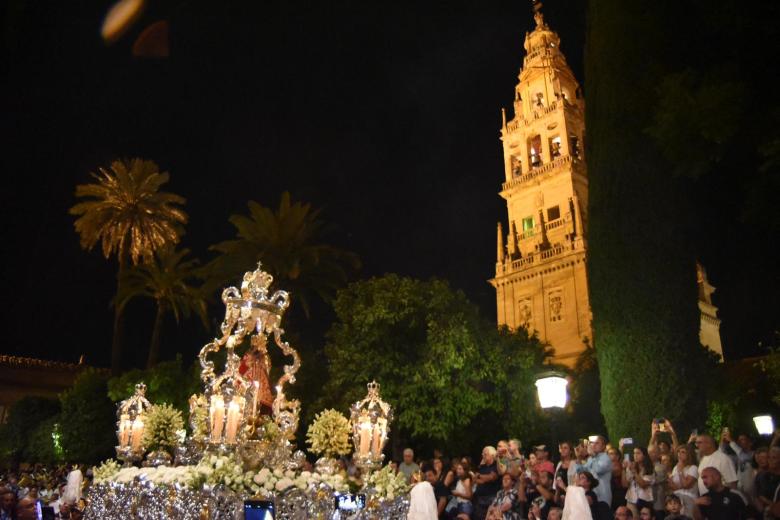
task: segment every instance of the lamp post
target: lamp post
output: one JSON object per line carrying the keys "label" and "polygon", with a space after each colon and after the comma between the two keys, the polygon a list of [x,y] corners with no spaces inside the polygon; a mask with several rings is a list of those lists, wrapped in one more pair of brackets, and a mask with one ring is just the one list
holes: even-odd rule
{"label": "lamp post", "polygon": [[545,410],[549,410],[551,431],[551,440],[554,448],[550,452],[552,458],[557,448],[557,425],[556,420],[558,413],[556,409],[563,410],[567,404],[568,398],[568,394],[567,389],[568,381],[562,373],[552,371],[538,375],[535,383],[540,405]]}
{"label": "lamp post", "polygon": [[760,415],[753,418],[754,423],[759,434],[760,435],[764,436],[764,435],[768,436],[774,434],[774,424],[773,419],[771,415]]}

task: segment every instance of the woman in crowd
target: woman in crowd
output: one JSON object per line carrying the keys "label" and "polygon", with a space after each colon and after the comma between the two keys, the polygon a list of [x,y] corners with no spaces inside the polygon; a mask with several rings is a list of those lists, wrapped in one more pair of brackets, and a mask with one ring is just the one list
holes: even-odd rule
{"label": "woman in crowd", "polygon": [[486,520],[520,520],[518,509],[519,504],[518,499],[518,492],[515,485],[515,480],[509,473],[505,473],[502,477],[502,485],[501,490],[497,493],[495,498],[488,511]]}
{"label": "woman in crowd", "polygon": [[472,497],[472,481],[470,469],[467,463],[461,462],[456,464],[455,468],[456,480],[455,487],[452,493],[457,502],[455,510],[451,512],[450,517],[462,520],[470,520],[473,512]]}
{"label": "woman in crowd", "polygon": [[639,511],[644,507],[648,507],[652,512],[653,504],[653,497],[652,486],[655,480],[654,469],[645,448],[637,446],[633,450],[634,457],[634,461],[624,461],[623,484],[627,489],[626,497],[627,505],[635,517],[639,517]]}
{"label": "woman in crowd", "polygon": [[680,498],[682,505],[682,514],[689,516],[693,516],[694,502],[698,496],[698,472],[697,467],[694,463],[695,460],[693,450],[689,444],[683,444],[678,447],[677,452],[677,463],[672,470],[668,483],[669,490],[675,495]]}
{"label": "woman in crowd", "polygon": [[611,446],[607,451],[609,457],[612,463],[612,475],[610,483],[612,495],[612,501],[610,505],[612,510],[616,510],[618,507],[626,505],[626,495],[627,489],[623,484],[623,462],[621,459],[621,454],[619,450]]}
{"label": "woman in crowd", "polygon": [[440,483],[444,483],[444,479],[446,478],[447,472],[445,469],[444,464],[441,458],[433,458],[432,463],[436,477],[436,481]]}
{"label": "woman in crowd", "polygon": [[574,457],[574,452],[571,442],[565,441],[559,444],[559,452],[561,458],[555,469],[555,495],[554,502],[563,507],[566,489],[568,486],[576,483],[577,471],[578,465]]}

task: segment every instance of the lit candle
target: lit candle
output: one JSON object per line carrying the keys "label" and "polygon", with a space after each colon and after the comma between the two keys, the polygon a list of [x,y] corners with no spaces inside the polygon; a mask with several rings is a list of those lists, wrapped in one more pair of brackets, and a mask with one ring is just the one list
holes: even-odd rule
{"label": "lit candle", "polygon": [[224,425],[224,401],[221,396],[212,396],[211,401],[211,438],[212,442],[220,442]]}
{"label": "lit candle", "polygon": [[259,382],[258,381],[254,381],[254,388],[253,407],[253,411],[252,415],[253,417],[257,417],[258,400],[259,386]]}
{"label": "lit candle", "polygon": [[120,418],[119,435],[119,443],[120,447],[126,447],[129,442],[130,427],[129,414],[122,414]]}
{"label": "lit candle", "polygon": [[143,420],[138,416],[132,423],[132,431],[131,435],[132,443],[132,451],[140,451],[141,447],[142,438],[144,430],[144,425]]}
{"label": "lit candle", "polygon": [[360,425],[360,437],[359,454],[362,458],[369,454],[371,439],[371,426],[370,419],[365,416],[361,418]]}
{"label": "lit candle", "polygon": [[226,443],[231,444],[235,443],[236,437],[241,416],[241,409],[239,402],[236,402],[242,398],[236,397],[231,402],[228,408],[225,441]]}
{"label": "lit candle", "polygon": [[373,432],[372,453],[373,457],[376,458],[380,457],[382,449],[386,434],[386,428],[387,420],[383,418],[379,418]]}

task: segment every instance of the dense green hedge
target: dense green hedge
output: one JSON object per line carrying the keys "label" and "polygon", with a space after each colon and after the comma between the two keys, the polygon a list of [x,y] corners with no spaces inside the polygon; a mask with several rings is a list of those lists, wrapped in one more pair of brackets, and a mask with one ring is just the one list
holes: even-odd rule
{"label": "dense green hedge", "polygon": [[589,274],[595,343],[601,375],[602,409],[611,438],[648,433],[652,417],[667,417],[684,426],[703,422],[705,410],[703,374],[711,364],[698,340],[699,318],[695,269],[696,254],[689,238],[693,217],[686,179],[673,175],[671,166],[646,131],[652,121],[659,76],[671,67],[676,45],[680,43],[672,32],[674,24],[668,15],[675,11],[673,2],[624,2],[620,0],[594,0],[590,1],[586,59],[587,157],[590,184],[589,205]]}
{"label": "dense green hedge", "polygon": [[60,395],[61,415],[59,426],[60,440],[66,460],[93,464],[115,455],[114,448],[116,441],[116,407],[108,397],[107,376],[93,370],[87,369],[78,376],[73,386]]}

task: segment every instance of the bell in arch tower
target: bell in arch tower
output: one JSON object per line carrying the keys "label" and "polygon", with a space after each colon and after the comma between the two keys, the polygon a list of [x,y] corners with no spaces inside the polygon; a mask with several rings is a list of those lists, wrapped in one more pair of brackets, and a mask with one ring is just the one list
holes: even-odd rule
{"label": "bell in arch tower", "polygon": [[498,324],[514,328],[526,326],[555,349],[555,361],[571,365],[592,339],[591,318],[586,270],[588,182],[584,159],[584,100],[579,86],[560,48],[560,38],[545,22],[539,1],[534,4],[535,29],[524,37],[525,56],[515,91],[512,118],[502,110],[501,140],[503,145],[505,178],[499,194],[507,203],[507,229],[499,222],[495,278],[489,280],[496,290]]}

